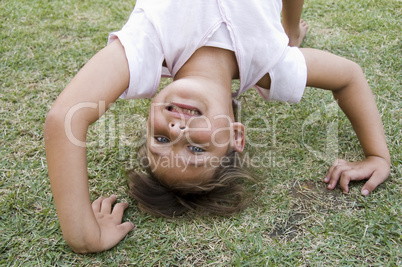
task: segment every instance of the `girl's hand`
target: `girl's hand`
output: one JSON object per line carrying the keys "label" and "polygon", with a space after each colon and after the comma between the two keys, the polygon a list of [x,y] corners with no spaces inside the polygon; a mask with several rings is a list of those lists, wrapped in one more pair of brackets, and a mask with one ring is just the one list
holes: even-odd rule
{"label": "girl's hand", "polygon": [[114,194],[108,198],[101,197],[95,200],[92,204],[92,208],[97,222],[100,230],[99,238],[99,242],[94,248],[94,252],[106,250],[111,248],[121,241],[135,226],[130,222],[121,223],[124,210],[128,207],[128,203],[116,203],[112,209],[112,205],[118,199]]}
{"label": "girl's hand", "polygon": [[365,160],[358,162],[348,162],[341,159],[337,159],[332,166],[323,181],[328,184],[328,189],[334,189],[339,181],[339,185],[344,194],[349,192],[349,185],[348,187],[350,181],[368,180],[365,184],[361,190],[361,193],[366,196],[370,194],[377,186],[386,180],[390,172],[390,166],[388,162],[384,159],[380,157],[374,156],[368,156]]}

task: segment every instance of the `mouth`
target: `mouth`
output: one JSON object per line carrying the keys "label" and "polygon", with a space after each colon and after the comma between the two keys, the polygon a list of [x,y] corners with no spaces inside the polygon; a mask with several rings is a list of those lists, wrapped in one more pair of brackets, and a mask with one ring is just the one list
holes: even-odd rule
{"label": "mouth", "polygon": [[177,114],[183,115],[187,117],[201,116],[202,114],[200,110],[195,107],[187,105],[175,103],[171,103],[166,107],[166,111],[167,110],[170,112],[179,113]]}

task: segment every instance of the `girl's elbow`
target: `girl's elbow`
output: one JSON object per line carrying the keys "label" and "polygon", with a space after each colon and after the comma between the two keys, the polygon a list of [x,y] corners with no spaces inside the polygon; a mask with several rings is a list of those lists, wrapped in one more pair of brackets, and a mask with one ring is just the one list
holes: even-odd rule
{"label": "girl's elbow", "polygon": [[334,95],[344,92],[345,90],[349,90],[351,88],[356,88],[361,87],[362,84],[367,84],[366,80],[365,75],[361,67],[356,63],[352,61],[348,60],[347,60],[343,67],[342,81],[337,88],[333,90]]}
{"label": "girl's elbow", "polygon": [[349,73],[349,84],[357,82],[365,81],[365,75],[360,65],[355,62],[351,61],[348,61],[347,73]]}
{"label": "girl's elbow", "polygon": [[87,244],[84,243],[86,242],[75,240],[69,239],[65,237],[65,240],[70,248],[76,253],[81,254],[85,254],[93,252],[89,249]]}
{"label": "girl's elbow", "polygon": [[45,141],[49,138],[51,138],[54,134],[58,135],[60,130],[64,128],[65,116],[65,115],[56,108],[52,107],[48,113],[45,120],[44,129],[44,133]]}

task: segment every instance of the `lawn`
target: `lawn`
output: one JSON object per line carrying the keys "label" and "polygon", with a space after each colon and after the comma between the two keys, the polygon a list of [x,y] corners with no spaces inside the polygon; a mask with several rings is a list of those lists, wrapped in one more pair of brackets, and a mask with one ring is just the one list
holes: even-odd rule
{"label": "lawn", "polygon": [[390,178],[368,197],[360,196],[361,182],[352,184],[349,195],[342,194],[339,188],[329,192],[321,181],[333,160],[337,157],[353,160],[361,159],[363,155],[353,129],[328,92],[307,88],[301,103],[296,105],[283,103],[264,103],[252,89],[240,97],[242,122],[247,126],[248,157],[261,159],[254,171],[261,180],[258,192],[249,208],[240,214],[229,218],[186,216],[171,220],[150,216],[140,211],[135,202],[129,199],[126,192],[125,170],[137,166],[135,152],[143,138],[150,100],[119,100],[104,117],[90,127],[88,139],[89,180],[92,199],[102,195],[118,194],[121,201],[129,201],[130,205],[123,218],[135,223],[135,229],[115,247],[108,251],[96,254],[84,255],[75,254],[67,245],[62,236],[49,184],[43,137],[43,127],[46,115],[55,99],[75,74],[92,55],[105,46],[108,33],[120,29],[130,14],[135,1],[97,0],[80,1],[76,0],[2,0],[0,7],[0,266],[123,266],[127,265],[150,266],[230,265],[241,266],[402,266],[401,147],[401,73],[402,59],[400,39],[402,11],[402,2],[398,0],[341,0],[337,1],[317,0],[306,1],[303,17],[311,27],[303,46],[326,50],[357,62],[363,69],[376,98],[383,121],[392,160],[392,166]]}

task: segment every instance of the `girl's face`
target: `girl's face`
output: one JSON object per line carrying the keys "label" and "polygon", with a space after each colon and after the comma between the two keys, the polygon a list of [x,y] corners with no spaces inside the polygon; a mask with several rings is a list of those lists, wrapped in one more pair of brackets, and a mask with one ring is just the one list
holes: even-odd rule
{"label": "girl's face", "polygon": [[201,183],[212,176],[215,168],[220,166],[222,158],[231,150],[243,151],[244,144],[244,126],[240,123],[234,121],[231,97],[225,90],[206,80],[186,78],[173,82],[159,93],[152,102],[148,123],[147,140],[148,153],[151,170],[168,184],[184,182]]}

